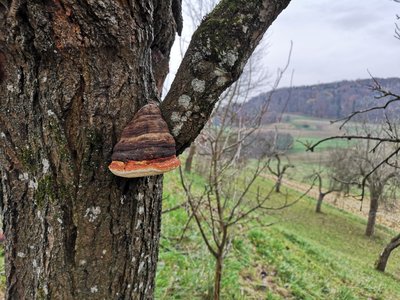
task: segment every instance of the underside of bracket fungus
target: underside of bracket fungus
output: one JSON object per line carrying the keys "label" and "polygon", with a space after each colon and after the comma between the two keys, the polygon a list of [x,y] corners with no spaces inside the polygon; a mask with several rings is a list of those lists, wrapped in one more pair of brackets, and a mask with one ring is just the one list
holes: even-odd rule
{"label": "underside of bracket fungus", "polygon": [[112,162],[109,166],[110,171],[117,176],[129,178],[140,177],[162,174],[178,167],[180,163],[176,156],[175,141],[173,137],[170,133],[166,122],[162,119],[161,112],[156,104],[151,103],[144,106],[137,112],[132,120],[124,129],[120,141],[114,146],[112,157]]}

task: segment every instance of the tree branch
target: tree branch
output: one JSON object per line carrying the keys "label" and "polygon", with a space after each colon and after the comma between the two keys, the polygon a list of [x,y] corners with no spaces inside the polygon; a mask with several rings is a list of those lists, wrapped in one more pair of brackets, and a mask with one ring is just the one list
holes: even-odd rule
{"label": "tree branch", "polygon": [[317,142],[313,144],[304,143],[300,141],[297,142],[299,142],[305,146],[307,151],[309,151],[313,152],[318,145],[329,140],[340,139],[345,139],[349,140],[354,139],[367,140],[371,140],[381,142],[400,143],[400,139],[398,138],[390,138],[378,137],[355,135],[345,135],[341,136],[334,136],[322,139]]}
{"label": "tree branch", "polygon": [[177,153],[180,154],[194,140],[209,118],[213,108],[221,93],[239,77],[248,59],[265,32],[282,10],[286,8],[291,0],[271,1],[273,0],[253,1],[244,0],[236,1],[223,0],[218,5],[203,21],[194,34],[191,42],[169,92],[160,106],[164,117],[176,142]]}
{"label": "tree branch", "polygon": [[[204,230],[200,219],[198,215],[197,214],[198,206],[195,206],[192,200],[191,195],[184,181],[182,172],[181,168],[179,168],[180,174],[180,178],[182,186],[183,187],[189,203],[191,207],[196,223],[199,229],[201,235],[210,253],[215,257],[217,257],[217,253],[211,245]],[[200,204],[201,200],[199,203]]]}

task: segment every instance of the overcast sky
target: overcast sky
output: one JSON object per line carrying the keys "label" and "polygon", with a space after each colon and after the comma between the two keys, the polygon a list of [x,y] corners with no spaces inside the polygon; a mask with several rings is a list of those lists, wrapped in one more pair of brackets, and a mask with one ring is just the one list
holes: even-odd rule
{"label": "overcast sky", "polygon": [[[291,61],[291,67],[294,71],[293,85],[304,85],[329,82],[347,79],[369,78],[368,69],[374,77],[400,77],[400,41],[394,37],[396,14],[400,14],[400,4],[390,0],[292,0],[287,9],[281,13],[270,28],[268,35],[269,48],[268,54],[265,58],[270,69],[275,69],[285,63],[290,41],[293,40],[293,49]],[[282,82],[283,86],[289,84],[289,75]]]}
{"label": "overcast sky", "polygon": [[[288,7],[281,13],[267,32],[264,43],[269,45],[263,55],[263,61],[271,74],[275,73],[276,69],[283,66],[286,62],[290,46],[290,41],[293,41],[293,48],[289,70],[281,82],[281,86],[289,86],[291,70],[294,70],[293,86],[332,82],[346,79],[349,80],[369,78],[368,70],[374,77],[400,77],[400,41],[394,37],[396,14],[400,14],[400,3],[389,0],[292,0]],[[171,61],[171,70],[173,74],[178,66],[179,48],[175,44]],[[190,25],[185,17],[186,39],[190,39]]]}

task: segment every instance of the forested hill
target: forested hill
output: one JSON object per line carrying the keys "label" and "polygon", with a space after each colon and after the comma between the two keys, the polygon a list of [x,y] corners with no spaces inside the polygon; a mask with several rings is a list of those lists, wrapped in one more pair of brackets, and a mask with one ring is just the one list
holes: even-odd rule
{"label": "forested hill", "polygon": [[[315,117],[331,119],[337,119],[346,116],[355,111],[383,103],[383,99],[379,100],[374,98],[378,94],[370,89],[374,82],[372,79],[363,79],[365,80],[345,81],[335,82],[331,83],[278,89],[273,92],[262,93],[248,101],[243,108],[246,114],[257,110],[262,102],[267,101],[270,97],[269,112],[265,120],[266,122],[275,122],[282,114],[282,112],[300,114]],[[384,89],[400,94],[400,78],[388,78],[386,79],[377,79]],[[376,111],[368,114],[368,120],[375,120],[382,117],[382,113]],[[390,110],[400,112],[400,103],[396,103],[395,105],[391,105]]]}

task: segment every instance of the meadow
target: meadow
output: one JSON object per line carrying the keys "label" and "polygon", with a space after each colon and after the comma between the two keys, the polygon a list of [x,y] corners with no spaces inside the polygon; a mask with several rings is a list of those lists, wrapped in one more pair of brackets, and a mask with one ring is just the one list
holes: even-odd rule
{"label": "meadow", "polygon": [[[364,236],[366,220],[328,205],[323,206],[323,214],[314,213],[315,199],[306,196],[290,208],[277,212],[260,212],[256,221],[251,222],[239,227],[234,233],[234,238],[225,262],[222,285],[222,299],[394,299],[400,299],[400,266],[395,263],[400,257],[400,253],[394,253],[391,259],[386,274],[374,270],[374,262],[385,245],[394,234],[393,230],[379,225],[376,234],[372,239]],[[208,299],[212,292],[214,262],[203,243],[193,221],[187,225],[190,214],[184,207],[164,214],[157,278],[156,299]],[[173,207],[185,200],[180,186],[178,172],[165,175],[164,210]],[[271,202],[278,203],[287,197],[295,199],[299,196],[298,192],[287,189],[284,193],[272,195]],[[274,184],[264,178],[266,189]]]}
{"label": "meadow", "polygon": [[[226,257],[223,271],[221,299],[330,299],[341,300],[364,299],[400,299],[400,265],[396,263],[400,257],[399,251],[394,251],[384,274],[374,269],[374,264],[383,248],[396,233],[393,229],[377,224],[375,237],[368,238],[364,235],[366,219],[350,212],[347,203],[349,199],[341,199],[346,202],[342,210],[327,203],[323,203],[322,214],[315,213],[316,200],[311,193],[288,208],[281,210],[267,210],[259,211],[253,220],[235,228],[231,245]],[[156,283],[156,299],[211,299],[213,286],[214,258],[209,253],[191,216],[189,207],[185,206],[163,214],[162,234]],[[275,130],[291,134],[295,140],[293,146],[287,154],[287,158],[295,167],[288,170],[284,178],[300,185],[304,188],[310,185],[310,180],[306,177],[317,170],[323,170],[333,148],[346,148],[352,145],[347,140],[334,140],[323,144],[313,152],[306,152],[305,144],[312,144],[325,137],[344,134],[339,129],[339,124],[332,124],[327,120],[292,115],[283,116],[285,122],[264,126],[261,130]],[[165,175],[163,205],[165,210],[176,207],[186,201],[179,179],[179,172],[173,172]],[[290,189],[284,185],[282,193],[273,193],[269,199],[271,208],[278,206],[285,201],[296,201],[300,196],[299,189]],[[258,184],[266,192],[273,188],[274,180],[266,171],[258,180]],[[193,188],[201,189],[204,182],[197,174],[191,175]],[[330,183],[325,179],[324,188]]]}

